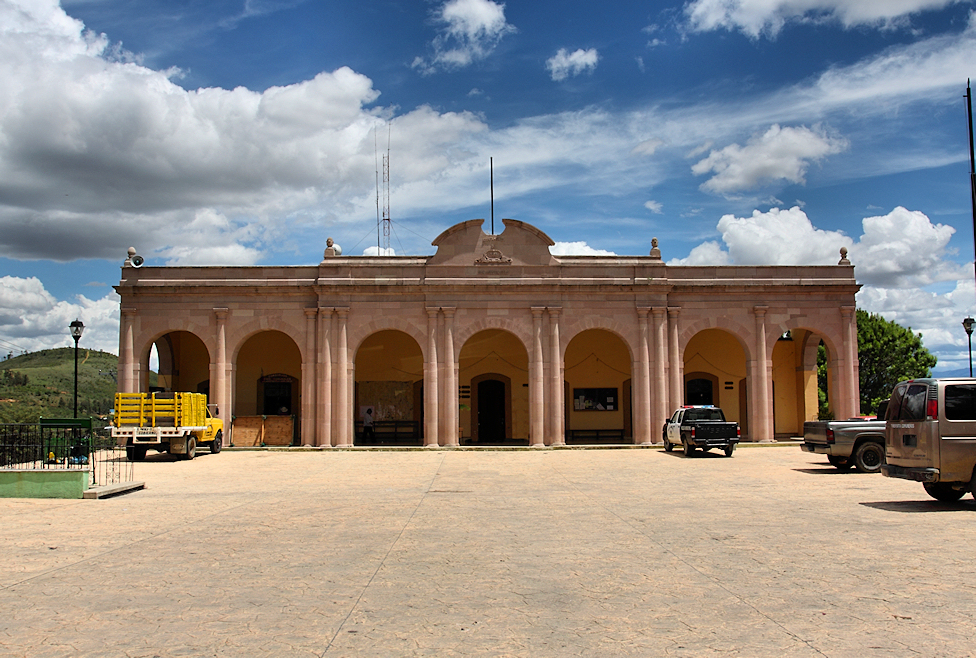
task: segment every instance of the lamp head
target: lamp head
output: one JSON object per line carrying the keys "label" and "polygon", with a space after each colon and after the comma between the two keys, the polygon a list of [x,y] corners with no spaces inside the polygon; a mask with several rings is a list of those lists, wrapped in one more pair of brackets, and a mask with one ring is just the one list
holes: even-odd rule
{"label": "lamp head", "polygon": [[77,341],[82,335],[84,328],[84,324],[78,319],[74,320],[76,321],[71,322],[69,326],[72,337]]}

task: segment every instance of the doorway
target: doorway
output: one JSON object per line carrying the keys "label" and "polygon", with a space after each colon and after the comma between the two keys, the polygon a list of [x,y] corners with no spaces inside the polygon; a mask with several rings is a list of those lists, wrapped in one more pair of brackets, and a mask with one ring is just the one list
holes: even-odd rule
{"label": "doorway", "polygon": [[477,442],[482,443],[503,443],[507,437],[506,426],[507,407],[506,402],[506,387],[505,382],[495,379],[485,379],[477,382]]}

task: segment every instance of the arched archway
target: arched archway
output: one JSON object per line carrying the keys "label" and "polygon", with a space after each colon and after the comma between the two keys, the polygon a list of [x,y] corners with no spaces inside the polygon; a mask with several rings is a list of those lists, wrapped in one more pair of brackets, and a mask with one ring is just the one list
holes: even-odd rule
{"label": "arched archway", "polygon": [[748,408],[745,388],[748,376],[745,352],[737,337],[724,329],[711,328],[700,331],[689,340],[684,352],[684,379],[683,404],[693,404],[692,399],[701,399],[705,389],[705,382],[710,383],[711,403],[722,408],[728,420],[738,422],[744,434],[748,425]]}
{"label": "arched archway", "polygon": [[245,445],[260,443],[268,445],[294,445],[300,435],[302,400],[302,366],[300,350],[294,340],[285,333],[275,330],[268,330],[253,334],[242,344],[236,355],[234,373],[234,445]]}
{"label": "arched archway", "polygon": [[[204,342],[197,336],[190,332],[180,330],[166,333],[155,339],[148,347],[142,359],[143,365],[141,369],[144,379],[141,385],[143,391],[157,390],[162,391],[210,393],[210,354]],[[155,348],[158,361],[158,368],[155,386],[150,386],[149,381],[151,352]]]}
{"label": "arched archway", "polygon": [[[510,332],[500,329],[485,329],[474,334],[463,344],[458,361],[459,408],[458,418],[461,432],[458,439],[463,443],[528,445],[529,432],[528,352],[520,339]],[[489,436],[481,436],[484,431]]]}
{"label": "arched archway", "polygon": [[631,355],[628,346],[617,334],[605,329],[587,329],[574,336],[567,346],[565,354],[565,377],[570,396],[567,403],[566,441],[572,443],[597,443],[633,441],[633,423],[631,392]]}
{"label": "arched archway", "polygon": [[[355,356],[355,392],[354,411],[356,420],[355,445],[421,445],[423,421],[423,356],[420,346],[413,337],[401,331],[389,329],[370,334],[360,345]],[[371,412],[373,431],[368,432],[365,425],[367,411]]]}

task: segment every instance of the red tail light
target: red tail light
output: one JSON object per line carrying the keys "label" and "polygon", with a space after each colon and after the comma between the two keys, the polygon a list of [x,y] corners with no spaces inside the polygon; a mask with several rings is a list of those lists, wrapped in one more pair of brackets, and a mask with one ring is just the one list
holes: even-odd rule
{"label": "red tail light", "polygon": [[696,429],[697,428],[693,427],[691,429],[691,438],[695,438],[696,434]]}
{"label": "red tail light", "polygon": [[927,403],[926,415],[934,419],[938,419],[938,403],[937,399],[930,399]]}
{"label": "red tail light", "polygon": [[739,426],[737,424],[736,428],[737,434],[737,438],[741,438],[741,431]]}
{"label": "red tail light", "polygon": [[829,428],[826,431],[826,439],[828,444],[832,444],[835,443],[835,437],[834,430]]}

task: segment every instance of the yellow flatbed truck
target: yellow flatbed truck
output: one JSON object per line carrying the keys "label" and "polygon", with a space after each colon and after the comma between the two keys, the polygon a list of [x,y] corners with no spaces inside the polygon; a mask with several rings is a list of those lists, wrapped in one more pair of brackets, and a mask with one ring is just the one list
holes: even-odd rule
{"label": "yellow flatbed truck", "polygon": [[211,415],[205,394],[182,392],[155,392],[151,393],[117,393],[115,399],[115,414],[112,429],[112,436],[125,444],[127,457],[131,462],[144,460],[148,449],[180,455],[187,459],[193,459],[199,446],[208,446],[212,454],[219,453],[222,447],[223,421]]}

